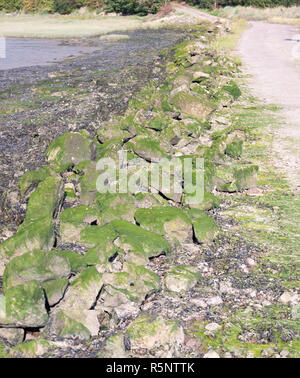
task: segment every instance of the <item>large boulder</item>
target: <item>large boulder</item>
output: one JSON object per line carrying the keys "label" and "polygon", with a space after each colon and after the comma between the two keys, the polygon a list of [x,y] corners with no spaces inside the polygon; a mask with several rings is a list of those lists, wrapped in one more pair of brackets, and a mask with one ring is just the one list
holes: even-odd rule
{"label": "large boulder", "polygon": [[7,289],[4,296],[0,295],[0,326],[10,327],[39,328],[45,326],[48,319],[48,315],[45,304],[45,297],[44,292],[39,282],[32,280],[20,285]]}
{"label": "large boulder", "polygon": [[91,142],[89,138],[89,134],[84,130],[80,132],[68,132],[63,134],[52,142],[48,148],[46,154],[48,160],[53,167],[58,171],[63,171],[70,167],[78,164],[83,161],[91,160]]}
{"label": "large boulder", "polygon": [[69,261],[66,257],[60,256],[57,252],[33,251],[14,258],[8,264],[5,269],[3,280],[3,287],[6,292],[10,288],[27,282],[33,280],[37,281],[41,283],[52,280],[65,277],[68,278],[71,274],[71,269]]}
{"label": "large boulder", "polygon": [[150,209],[141,209],[137,210],[135,214],[135,218],[138,224],[142,227],[149,231],[154,232],[161,235],[165,237],[173,242],[178,243],[191,242],[193,237],[192,225],[191,221],[184,210],[174,207],[160,207],[154,207]]}
{"label": "large boulder", "polygon": [[174,292],[178,292],[176,293],[187,291],[194,287],[200,278],[200,272],[196,267],[192,266],[182,265],[177,266],[173,266],[166,274],[164,280],[165,286],[168,290]]}

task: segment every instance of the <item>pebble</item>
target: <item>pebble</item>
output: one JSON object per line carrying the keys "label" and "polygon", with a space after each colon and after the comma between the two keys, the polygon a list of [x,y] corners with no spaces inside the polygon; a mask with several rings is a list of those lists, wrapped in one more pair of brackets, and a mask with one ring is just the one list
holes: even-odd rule
{"label": "pebble", "polygon": [[204,358],[220,358],[219,354],[214,351],[210,351],[206,353],[203,357]]}
{"label": "pebble", "polygon": [[208,298],[206,301],[207,304],[210,305],[219,305],[223,303],[223,301],[221,297],[219,296],[215,296]]}
{"label": "pebble", "polygon": [[205,328],[207,330],[212,332],[217,331],[222,328],[221,327],[219,324],[215,323],[210,323],[206,325]]}

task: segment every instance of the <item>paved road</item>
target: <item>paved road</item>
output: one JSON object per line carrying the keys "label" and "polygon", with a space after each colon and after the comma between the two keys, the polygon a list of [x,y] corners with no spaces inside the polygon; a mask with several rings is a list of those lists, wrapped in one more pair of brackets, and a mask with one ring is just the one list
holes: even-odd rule
{"label": "paved road", "polygon": [[282,106],[284,119],[279,130],[274,130],[276,137],[274,141],[273,147],[277,154],[276,164],[285,172],[291,183],[294,190],[300,191],[300,31],[295,27],[287,25],[271,24],[260,22],[252,22],[252,27],[244,32],[239,44],[238,49],[246,69],[253,76],[250,80],[250,84],[255,94],[269,103],[276,104]]}

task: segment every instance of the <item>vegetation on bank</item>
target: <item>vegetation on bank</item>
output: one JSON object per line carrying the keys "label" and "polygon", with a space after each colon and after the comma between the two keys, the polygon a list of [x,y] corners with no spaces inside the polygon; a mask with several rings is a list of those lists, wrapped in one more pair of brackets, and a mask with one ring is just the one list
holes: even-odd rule
{"label": "vegetation on bank", "polygon": [[78,9],[85,7],[94,10],[120,13],[124,15],[131,15],[133,14],[146,15],[150,13],[155,13],[158,11],[165,1],[163,0],[0,0],[0,10],[4,10],[8,12],[22,11],[30,13],[35,13],[39,12],[48,13],[52,13],[69,14]]}

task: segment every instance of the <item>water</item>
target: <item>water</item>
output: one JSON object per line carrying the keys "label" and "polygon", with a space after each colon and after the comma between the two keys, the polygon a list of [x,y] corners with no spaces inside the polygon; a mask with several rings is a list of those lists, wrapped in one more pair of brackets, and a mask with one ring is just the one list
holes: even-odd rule
{"label": "water", "polygon": [[[53,39],[14,38],[6,38],[5,41],[0,41],[1,48],[0,61],[0,70],[4,70],[39,65],[47,65],[63,59],[93,52],[97,47],[92,43],[86,40],[75,40]],[[5,54],[3,54],[3,50],[5,50]]]}

